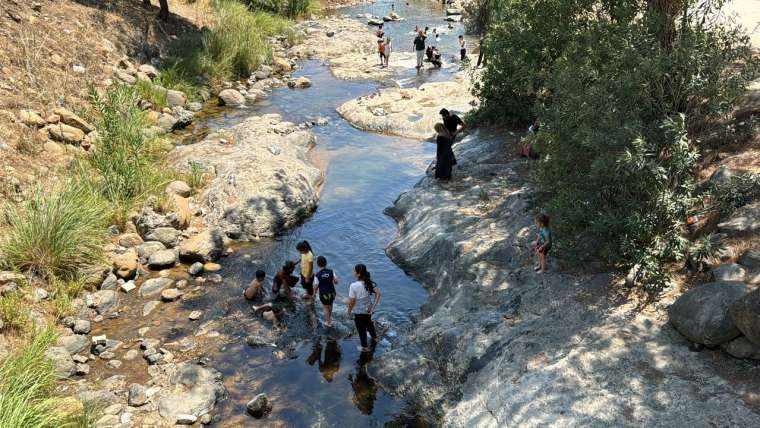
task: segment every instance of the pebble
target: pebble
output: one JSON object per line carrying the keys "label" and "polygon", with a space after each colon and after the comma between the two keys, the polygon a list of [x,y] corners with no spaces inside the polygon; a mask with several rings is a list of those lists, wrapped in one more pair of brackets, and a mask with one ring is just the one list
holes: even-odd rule
{"label": "pebble", "polygon": [[203,314],[203,312],[199,310],[195,310],[197,311],[192,311],[189,315],[189,319],[194,321],[200,319]]}
{"label": "pebble", "polygon": [[45,289],[41,288],[34,288],[34,293],[36,301],[41,301],[46,300],[49,296],[49,294]]}
{"label": "pebble", "polygon": [[73,332],[76,334],[80,334],[85,335],[90,333],[91,331],[91,324],[89,321],[80,319],[81,320],[76,320],[72,328]]}
{"label": "pebble", "polygon": [[136,288],[135,282],[132,280],[130,280],[121,285],[121,289],[125,292],[128,293]]}
{"label": "pebble", "polygon": [[104,335],[98,335],[92,337],[92,341],[93,345],[101,345],[99,344],[105,345],[107,342],[107,337]]}
{"label": "pebble", "polygon": [[220,270],[221,269],[221,265],[211,262],[209,262],[205,264],[204,263],[203,267],[206,272],[215,272]]}
{"label": "pebble", "polygon": [[172,288],[170,289],[162,290],[161,297],[164,302],[172,302],[178,300],[184,293],[178,289]]}
{"label": "pebble", "polygon": [[111,360],[106,363],[106,365],[107,367],[113,369],[117,369],[121,367],[122,366],[122,362],[118,360]]}

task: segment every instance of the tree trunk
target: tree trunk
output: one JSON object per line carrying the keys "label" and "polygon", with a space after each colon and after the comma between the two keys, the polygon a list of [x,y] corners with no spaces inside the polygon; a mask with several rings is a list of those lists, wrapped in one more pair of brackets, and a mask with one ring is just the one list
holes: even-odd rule
{"label": "tree trunk", "polygon": [[169,14],[169,9],[168,0],[159,0],[160,8],[159,14],[158,16],[160,19],[165,21],[168,20],[170,13]]}
{"label": "tree trunk", "polygon": [[672,44],[675,36],[675,18],[679,12],[680,6],[679,0],[647,0],[647,11],[655,24],[655,28],[661,47],[668,51],[672,48]]}

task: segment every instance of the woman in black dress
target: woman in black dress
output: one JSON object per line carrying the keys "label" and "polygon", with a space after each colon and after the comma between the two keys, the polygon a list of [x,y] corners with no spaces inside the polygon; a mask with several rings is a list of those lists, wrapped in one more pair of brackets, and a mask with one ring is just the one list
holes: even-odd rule
{"label": "woman in black dress", "polygon": [[442,181],[447,181],[451,179],[453,163],[453,155],[452,146],[453,140],[449,131],[442,123],[437,123],[434,128],[437,134],[436,142],[437,146],[435,176],[438,179]]}

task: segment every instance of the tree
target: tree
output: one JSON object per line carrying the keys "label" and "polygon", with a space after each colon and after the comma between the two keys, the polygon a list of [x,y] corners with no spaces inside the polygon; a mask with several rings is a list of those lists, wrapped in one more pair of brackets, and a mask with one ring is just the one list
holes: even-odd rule
{"label": "tree", "polygon": [[160,8],[159,14],[158,16],[160,19],[165,21],[168,20],[170,13],[169,11],[168,0],[159,0]]}

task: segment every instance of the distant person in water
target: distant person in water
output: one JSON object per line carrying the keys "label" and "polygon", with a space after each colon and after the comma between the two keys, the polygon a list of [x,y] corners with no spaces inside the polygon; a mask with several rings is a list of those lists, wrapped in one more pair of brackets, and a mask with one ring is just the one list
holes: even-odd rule
{"label": "distant person in water", "polygon": [[381,67],[385,65],[385,43],[383,39],[378,39],[377,42],[378,53],[380,61],[380,65]]}
{"label": "distant person in water", "polygon": [[295,263],[291,261],[286,261],[273,279],[272,290],[273,299],[284,296],[284,297],[292,301],[292,289],[298,282],[298,278],[292,275],[295,269]]}
{"label": "distant person in water", "polygon": [[459,35],[458,39],[460,48],[460,60],[464,62],[467,58],[466,53],[467,55],[466,42],[463,35]]}
{"label": "distant person in water", "polygon": [[431,50],[431,62],[435,68],[440,68],[442,67],[442,56],[436,46],[433,46]]}
{"label": "distant person in water", "polygon": [[261,312],[264,319],[272,322],[275,328],[280,328],[280,323],[283,317],[284,313],[282,309],[279,304],[272,302],[257,306],[255,305],[251,308],[256,312],[262,311]]}
{"label": "distant person in water", "polygon": [[305,240],[298,243],[296,247],[301,256],[300,262],[301,284],[306,292],[306,296],[303,297],[313,303],[314,299],[314,290],[313,286],[314,276],[314,257],[312,249],[308,241]]}
{"label": "distant person in water", "polygon": [[251,283],[244,291],[244,297],[248,300],[259,300],[263,299],[264,295],[264,282],[266,277],[266,273],[262,270],[258,270],[255,275],[255,279]]}
{"label": "distant person in water", "polygon": [[443,182],[450,180],[452,175],[453,159],[452,140],[451,135],[443,123],[437,123],[434,127],[437,135],[436,140],[437,149],[436,154],[435,178]]}
{"label": "distant person in water", "polygon": [[550,220],[548,215],[542,213],[536,216],[535,220],[538,231],[538,236],[535,245],[538,261],[537,265],[535,269],[538,273],[545,273],[547,270],[547,264],[546,260],[549,252],[552,246],[552,233],[549,224]]}
{"label": "distant person in water", "polygon": [[387,37],[385,43],[384,47],[384,51],[385,55],[384,54],[385,63],[385,67],[389,67],[389,59],[392,52],[392,42],[390,37]]}
{"label": "distant person in water", "polygon": [[[354,269],[354,276],[357,280],[350,285],[349,290],[349,299],[347,312],[349,317],[353,314],[355,323],[361,344],[360,352],[368,352],[374,349],[377,342],[377,334],[372,320],[372,316],[380,300],[380,292],[376,284],[372,281],[371,276],[364,264],[357,264]],[[368,332],[371,339],[371,346],[368,346],[367,336]]]}
{"label": "distant person in water", "polygon": [[376,33],[376,37],[380,39],[384,37],[385,35],[384,29],[384,25],[382,24],[380,24]]}
{"label": "distant person in water", "polygon": [[338,284],[338,278],[334,271],[327,268],[327,261],[325,257],[319,256],[317,259],[317,265],[320,269],[315,276],[319,293],[319,299],[322,304],[324,309],[325,323],[328,328],[332,326],[332,314],[333,304],[337,295],[335,286]]}
{"label": "distant person in water", "polygon": [[416,53],[417,64],[416,67],[418,70],[422,68],[426,49],[426,41],[425,43],[426,38],[422,31],[418,31],[417,35],[413,42],[414,49]]}

